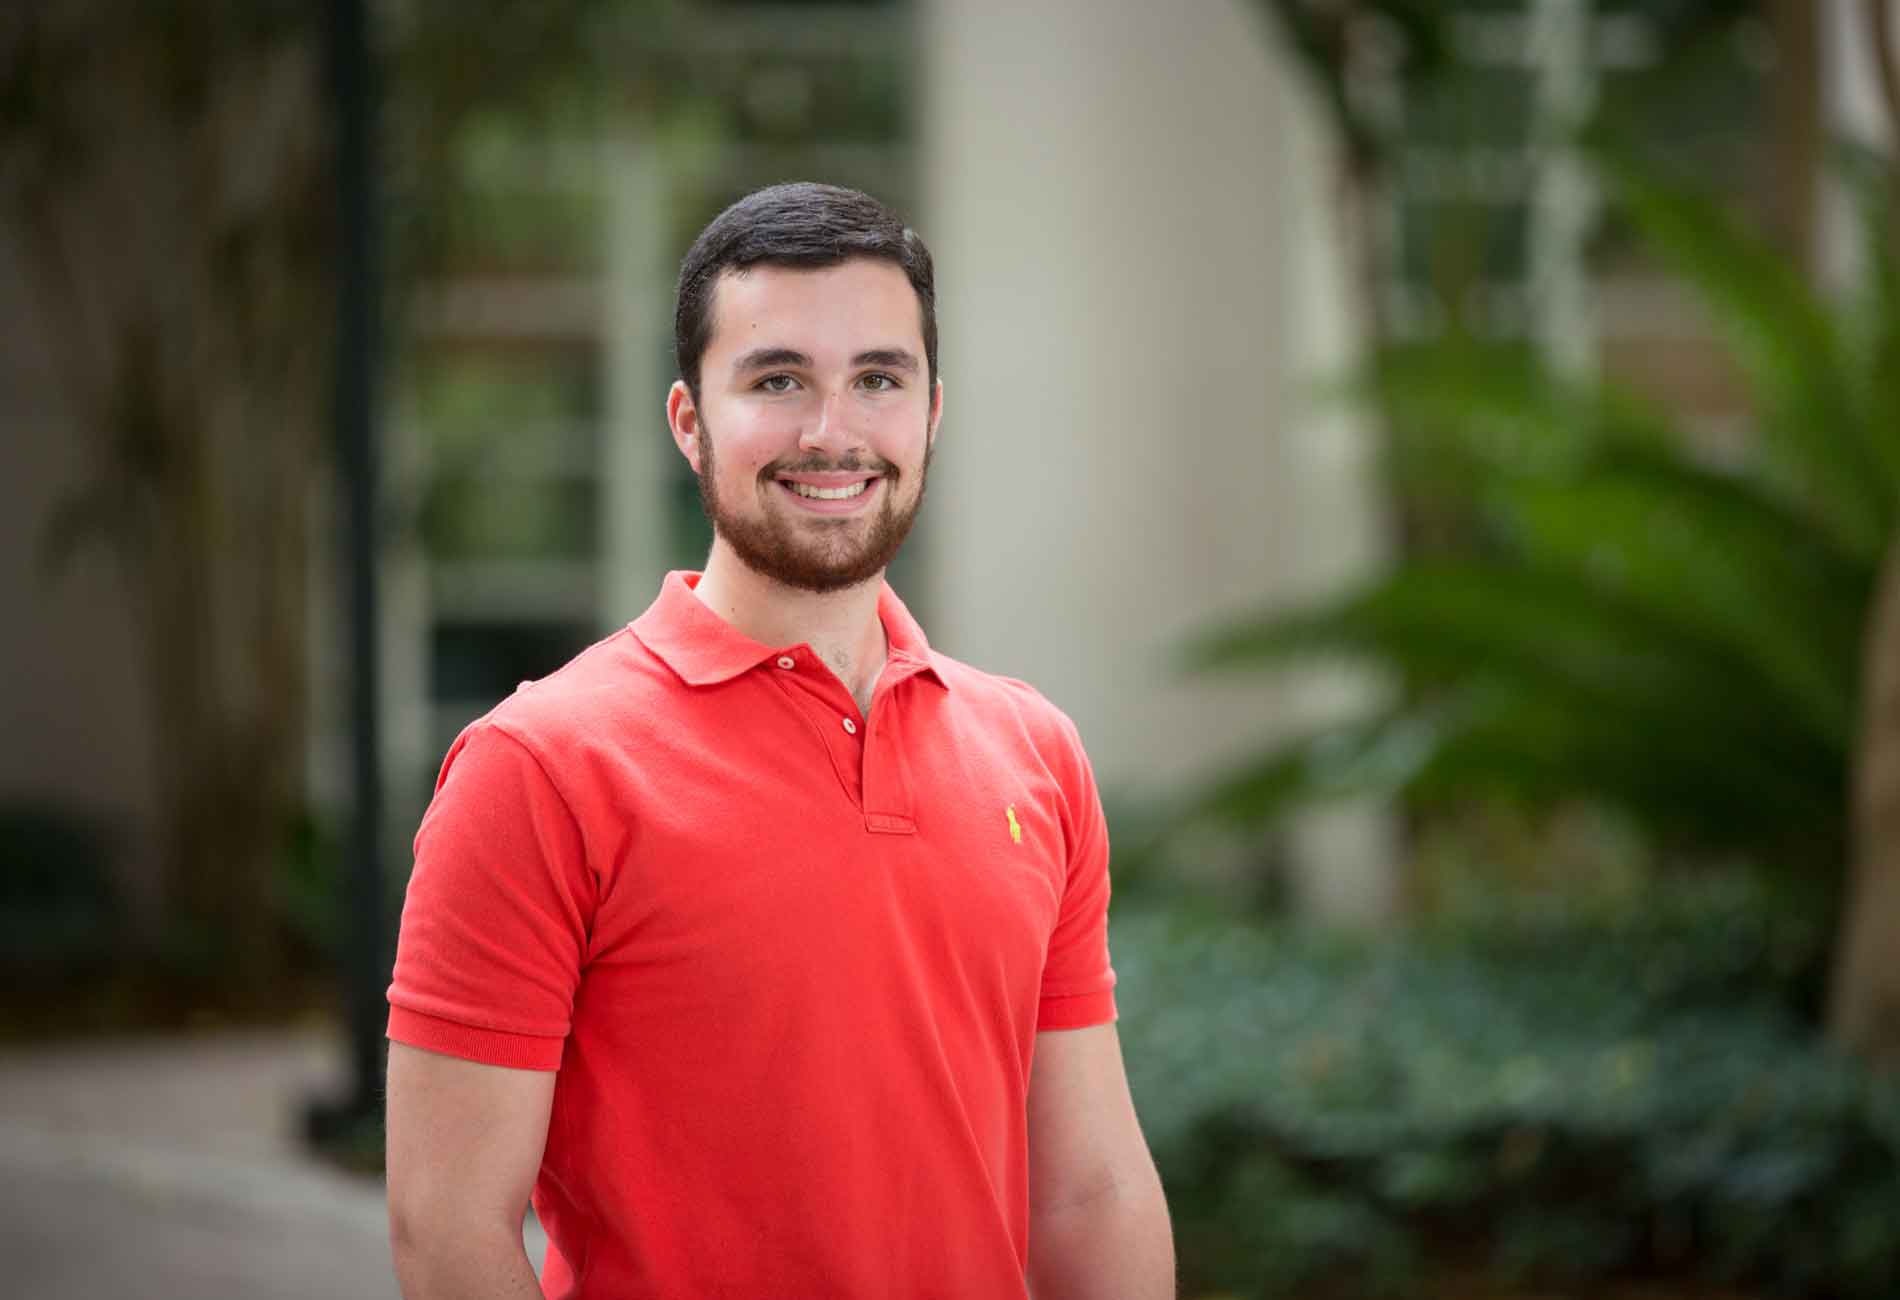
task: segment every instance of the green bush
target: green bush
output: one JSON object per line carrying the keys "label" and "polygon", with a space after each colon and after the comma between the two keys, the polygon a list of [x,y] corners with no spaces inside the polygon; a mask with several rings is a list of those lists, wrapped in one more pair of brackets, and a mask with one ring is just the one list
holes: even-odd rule
{"label": "green bush", "polygon": [[1370,942],[1190,917],[1157,909],[1118,911],[1114,931],[1125,1051],[1143,1124],[1167,1185],[1188,1294],[1213,1288],[1253,1296],[1416,1294],[1434,1278],[1480,1270],[1504,1285],[1580,1285],[1639,1278],[1749,1287],[1766,1295],[1888,1297],[1900,1292],[1900,1089],[1819,1047],[1794,1008],[1788,974],[1813,967],[1826,927],[1786,920],[1756,888],[1722,881],[1671,886],[1644,912],[1614,915],[1514,911]]}

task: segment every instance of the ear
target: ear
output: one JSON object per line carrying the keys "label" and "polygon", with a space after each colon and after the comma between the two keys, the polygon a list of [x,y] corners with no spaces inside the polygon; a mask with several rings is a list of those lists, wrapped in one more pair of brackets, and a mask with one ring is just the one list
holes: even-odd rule
{"label": "ear", "polygon": [[683,381],[676,380],[671,386],[665,405],[668,424],[677,447],[696,474],[701,473],[700,444],[701,426],[696,406],[690,391]]}
{"label": "ear", "polygon": [[933,447],[942,416],[943,408],[943,386],[940,378],[933,386],[927,429],[927,447]]}

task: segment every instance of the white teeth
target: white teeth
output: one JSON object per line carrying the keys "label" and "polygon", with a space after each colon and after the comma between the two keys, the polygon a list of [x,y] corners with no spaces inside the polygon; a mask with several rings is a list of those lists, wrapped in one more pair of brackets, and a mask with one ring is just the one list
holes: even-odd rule
{"label": "white teeth", "polygon": [[787,484],[797,494],[807,498],[829,500],[847,499],[861,494],[868,487],[869,479],[844,488],[821,488],[797,482]]}

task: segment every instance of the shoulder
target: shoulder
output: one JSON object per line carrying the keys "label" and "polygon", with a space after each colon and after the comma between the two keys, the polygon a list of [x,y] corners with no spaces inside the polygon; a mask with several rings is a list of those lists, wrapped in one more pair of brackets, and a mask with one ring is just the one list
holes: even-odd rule
{"label": "shoulder", "polygon": [[1068,715],[1034,686],[1020,679],[987,672],[932,650],[930,660],[960,706],[976,712],[988,726],[1005,725],[1020,730],[1046,765],[1066,779],[1087,771],[1087,762],[1078,730]]}
{"label": "shoulder", "polygon": [[551,772],[606,743],[624,743],[630,722],[663,714],[663,695],[678,682],[626,626],[586,648],[554,672],[523,683],[469,728],[500,733],[538,759]]}
{"label": "shoulder", "polygon": [[981,671],[932,651],[933,664],[949,688],[946,697],[982,734],[969,743],[1015,768],[1018,775],[1035,775],[1032,787],[1044,790],[1054,799],[1053,807],[1060,821],[1068,862],[1094,862],[1097,842],[1105,843],[1104,817],[1097,783],[1077,728],[1069,716],[1036,687],[1019,679]]}

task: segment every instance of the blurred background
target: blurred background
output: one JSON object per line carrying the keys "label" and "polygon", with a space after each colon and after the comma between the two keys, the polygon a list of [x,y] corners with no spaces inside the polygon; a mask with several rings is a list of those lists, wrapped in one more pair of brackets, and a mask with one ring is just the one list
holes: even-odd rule
{"label": "blurred background", "polygon": [[798,177],[868,188],[910,218],[937,255],[946,413],[929,508],[890,578],[944,651],[1036,684],[1076,719],[1102,781],[1116,847],[1112,936],[1130,1081],[1173,1208],[1185,1297],[1890,1297],[1900,1292],[1900,46],[1894,0],[1043,0],[508,0],[475,7],[441,0],[38,0],[0,15],[0,735],[0,1267],[33,1296],[392,1296],[378,1182],[381,1003],[413,830],[455,732],[514,688],[642,612],[667,569],[699,566],[709,539],[690,474],[665,437],[673,274],[694,232],[748,189]]}

